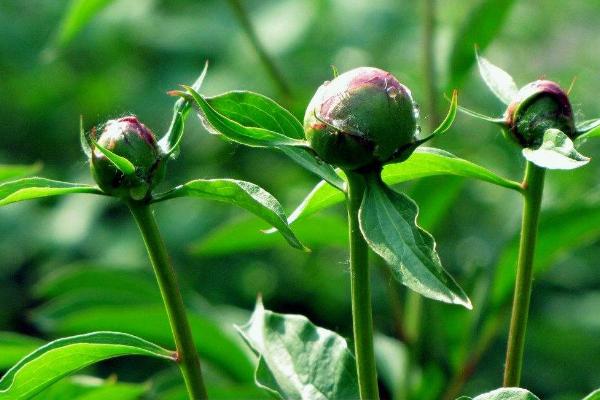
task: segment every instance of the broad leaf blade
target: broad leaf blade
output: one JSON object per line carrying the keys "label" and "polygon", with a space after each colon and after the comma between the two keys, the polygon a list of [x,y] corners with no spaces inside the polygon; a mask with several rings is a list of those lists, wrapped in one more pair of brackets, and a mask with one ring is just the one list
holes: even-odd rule
{"label": "broad leaf blade", "polygon": [[286,239],[291,246],[300,249],[305,249],[288,225],[286,216],[282,207],[275,197],[255,184],[248,182],[230,179],[215,179],[211,180],[195,180],[179,186],[172,190],[155,198],[155,201],[160,201],[172,198],[181,197],[196,197],[225,202],[239,206],[247,210],[266,221],[278,230]]}
{"label": "broad leaf blade", "polygon": [[268,390],[280,399],[349,399],[358,398],[358,387],[354,359],[344,339],[334,332],[314,326],[305,316],[279,314],[265,310],[259,299],[251,319],[247,325],[238,328],[239,332],[259,358],[255,378],[258,385]]}
{"label": "broad leaf blade", "polygon": [[509,105],[517,95],[519,89],[511,76],[503,70],[490,62],[490,61],[476,53],[477,60],[480,74],[486,84],[496,97],[501,100],[504,104]]}
{"label": "broad leaf blade", "polygon": [[186,88],[188,93],[193,99],[200,110],[199,115],[204,125],[209,132],[222,135],[228,139],[248,146],[257,147],[299,146],[306,146],[306,141],[291,137],[279,132],[251,125],[245,125],[227,117],[214,109],[208,101],[201,95],[191,88]]}
{"label": "broad leaf blade", "polygon": [[[520,184],[501,177],[481,166],[455,156],[445,151],[433,148],[421,147],[416,150],[408,159],[400,163],[385,166],[381,177],[388,186],[416,179],[440,175],[452,175],[480,180],[517,191],[521,191]],[[321,180],[313,189],[296,209],[290,214],[289,223],[311,215],[319,211],[340,203],[344,201],[344,194]]]}
{"label": "broad leaf blade", "polygon": [[31,165],[3,164],[0,165],[0,182],[5,181],[9,179],[13,179],[28,175],[34,174],[41,169],[41,163],[36,163]]}
{"label": "broad leaf blade", "polygon": [[20,201],[53,196],[76,193],[103,194],[97,187],[81,184],[70,183],[42,178],[34,177],[32,178],[25,178],[15,181],[0,184],[0,206]]}
{"label": "broad leaf blade", "polygon": [[435,243],[433,237],[417,225],[418,206],[406,196],[390,189],[376,176],[370,176],[367,180],[367,186],[359,213],[359,222],[362,233],[370,247],[389,264],[396,279],[408,287],[425,296],[436,300],[454,304],[459,304],[469,309],[473,308],[470,301],[464,292],[454,280],[443,268],[435,247]]}
{"label": "broad leaf blade", "polygon": [[580,154],[575,148],[573,143],[568,136],[559,130],[555,129],[549,129],[545,131],[542,144],[537,148],[524,148],[522,151],[523,156],[529,161],[543,168],[568,170],[580,167],[588,163],[590,159]]}
{"label": "broad leaf blade", "polygon": [[485,50],[502,28],[515,1],[516,0],[480,0],[478,4],[473,8],[458,31],[454,38],[449,63],[449,88],[454,88],[461,87],[465,77],[475,62],[473,55],[473,50],[476,45],[481,52]]}
{"label": "broad leaf blade", "polygon": [[540,400],[539,398],[527,390],[519,388],[501,388],[488,393],[482,394],[472,399],[468,397],[462,397],[458,400],[464,399],[462,400]]}
{"label": "broad leaf blade", "polygon": [[26,399],[42,390],[64,376],[97,362],[111,358],[130,355],[141,355],[155,357],[175,361],[174,353],[137,337],[123,333],[113,332],[95,332],[92,333],[59,339],[49,343],[26,356],[7,372],[0,381],[0,399]]}

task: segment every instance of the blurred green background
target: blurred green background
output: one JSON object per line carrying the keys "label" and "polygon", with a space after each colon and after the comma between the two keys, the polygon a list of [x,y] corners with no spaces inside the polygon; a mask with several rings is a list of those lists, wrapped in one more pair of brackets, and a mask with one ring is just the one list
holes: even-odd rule
{"label": "blurred green background", "polygon": [[[42,176],[71,181],[91,182],[88,167],[79,146],[78,127],[81,114],[88,129],[108,119],[134,113],[160,136],[167,129],[174,100],[165,93],[195,79],[208,59],[210,64],[202,93],[212,95],[235,89],[248,89],[268,95],[290,108],[299,118],[317,86],[332,75],[330,64],[342,71],[365,64],[387,69],[410,87],[420,107],[424,131],[434,117],[427,101],[428,74],[424,65],[424,1],[366,0],[243,0],[260,39],[292,90],[287,96],[273,82],[227,1],[207,0],[117,0],[110,2],[69,40],[57,45],[57,33],[70,3],[65,1],[0,1],[0,163],[43,163]],[[396,340],[389,343],[398,353],[387,352],[392,371],[380,371],[385,396],[392,398],[405,377],[410,383],[410,398],[441,399],[472,355],[482,355],[459,393],[471,395],[500,386],[514,261],[514,245],[520,217],[519,194],[483,183],[442,176],[400,186],[421,204],[421,223],[434,233],[444,265],[468,292],[476,308],[472,312],[427,300],[416,301],[387,277],[374,260],[374,316],[378,332]],[[183,198],[155,206],[157,215],[191,308],[203,319],[194,329],[202,331],[203,353],[215,388],[231,398],[251,396],[253,392],[232,393],[229,388],[249,386],[249,368],[221,343],[221,335],[238,344],[231,325],[244,323],[260,292],[267,308],[279,312],[304,314],[317,324],[351,338],[351,326],[344,207],[319,214],[298,225],[298,235],[314,250],[307,255],[288,247],[279,236],[264,236],[257,230],[266,227],[240,209]],[[0,210],[0,330],[47,339],[101,328],[144,333],[169,344],[143,244],[126,209],[115,200],[76,194],[70,197],[17,204]],[[595,160],[600,144],[592,142],[583,145],[580,152],[593,158],[589,166],[569,172],[554,171],[548,175],[538,261],[543,269],[536,278],[528,337],[523,385],[544,399],[576,400],[600,385],[600,166]],[[600,10],[598,2],[437,0],[435,4],[435,100],[443,115],[455,76],[461,104],[492,116],[504,110],[478,77],[476,69],[454,70],[449,61],[466,25],[493,26],[493,19],[472,20],[472,10],[484,3],[509,11],[484,55],[511,73],[520,86],[543,76],[568,87],[576,76],[570,97],[579,120],[600,116],[600,36],[597,23]],[[194,115],[188,121],[180,158],[170,164],[163,189],[193,178],[230,177],[252,181],[272,192],[290,213],[318,180],[278,152],[236,146],[208,133]],[[518,181],[524,163],[517,147],[506,142],[497,128],[460,114],[453,128],[433,144]],[[118,359],[87,372],[98,376],[140,383],[165,367],[160,363]],[[176,385],[166,371],[153,380],[146,398],[172,398],[159,385]],[[13,362],[7,349],[0,366],[4,370]],[[10,336],[14,342],[32,345],[31,339]],[[415,315],[420,325],[409,321]]]}

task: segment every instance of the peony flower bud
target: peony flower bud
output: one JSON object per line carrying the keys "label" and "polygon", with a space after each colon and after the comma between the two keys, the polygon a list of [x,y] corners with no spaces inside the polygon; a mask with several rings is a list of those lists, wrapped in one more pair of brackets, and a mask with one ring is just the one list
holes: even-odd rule
{"label": "peony flower bud", "polygon": [[108,194],[140,200],[146,197],[152,188],[161,181],[164,176],[165,163],[162,157],[154,134],[134,116],[129,116],[108,121],[97,141],[99,145],[113,153],[126,159],[135,166],[135,173],[127,175],[121,171],[97,148],[92,152],[91,163],[91,168],[93,176],[100,188]]}
{"label": "peony flower bud", "polygon": [[390,73],[377,68],[362,67],[351,70],[320,86],[307,108],[304,120],[304,127],[306,138],[315,152],[326,162],[344,169],[355,170],[372,165],[381,166],[392,158],[401,149],[413,143],[417,132],[417,111],[409,89],[403,85]]}
{"label": "peony flower bud", "polygon": [[572,108],[567,95],[557,83],[545,79],[532,82],[520,89],[516,97],[508,107],[504,115],[506,125],[511,138],[517,141],[522,147],[538,146],[541,142],[545,131],[551,128],[558,129],[572,139],[576,138],[576,133]]}

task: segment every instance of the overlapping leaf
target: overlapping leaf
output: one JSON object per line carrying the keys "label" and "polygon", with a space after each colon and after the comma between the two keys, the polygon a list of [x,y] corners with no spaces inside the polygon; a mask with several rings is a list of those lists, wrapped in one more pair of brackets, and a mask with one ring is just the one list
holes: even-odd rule
{"label": "overlapping leaf", "polygon": [[568,170],[580,167],[588,163],[590,159],[580,154],[575,148],[573,143],[567,135],[557,129],[549,129],[545,131],[542,144],[536,148],[524,148],[522,151],[524,157],[529,161],[543,168],[552,169],[559,169]]}
{"label": "overlapping leaf", "polygon": [[64,182],[37,177],[25,178],[15,181],[0,184],[0,206],[6,205],[11,203],[33,199],[68,194],[77,193],[104,194],[101,190],[96,187],[88,185]]}

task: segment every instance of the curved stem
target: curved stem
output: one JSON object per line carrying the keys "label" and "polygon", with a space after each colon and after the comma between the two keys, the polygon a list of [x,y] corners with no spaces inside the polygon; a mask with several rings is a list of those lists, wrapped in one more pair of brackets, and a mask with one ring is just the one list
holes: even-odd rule
{"label": "curved stem", "polygon": [[289,86],[283,76],[281,72],[277,67],[272,59],[269,55],[260,41],[244,7],[242,5],[240,0],[228,0],[234,12],[237,19],[247,36],[255,50],[261,61],[267,70],[272,79],[278,87],[282,94],[286,97],[290,97],[291,91]]}
{"label": "curved stem", "polygon": [[165,244],[160,233],[152,211],[149,205],[136,202],[129,202],[128,205],[141,233],[156,276],[171,328],[177,351],[181,371],[191,400],[207,399],[207,394],[201,372],[200,362],[193,339],[184,304],[178,285],[175,272],[170,261]]}
{"label": "curved stem", "polygon": [[368,259],[368,246],[360,231],[358,214],[365,190],[365,181],[362,175],[347,171],[348,183],[347,206],[348,214],[350,258],[353,330],[356,362],[361,400],[375,400],[379,399],[377,376],[374,352],[370,278]]}
{"label": "curved stem", "polygon": [[539,216],[543,191],[545,170],[527,161],[527,164],[523,183],[524,193],[524,201],[517,271],[510,327],[509,333],[503,384],[506,387],[516,387],[520,385],[527,322],[532,289],[533,273],[533,264],[534,258]]}

